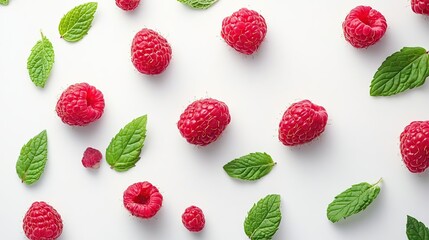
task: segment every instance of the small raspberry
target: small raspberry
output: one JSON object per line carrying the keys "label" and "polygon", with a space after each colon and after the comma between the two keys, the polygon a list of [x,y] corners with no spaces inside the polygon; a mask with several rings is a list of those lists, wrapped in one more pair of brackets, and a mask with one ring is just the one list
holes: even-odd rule
{"label": "small raspberry", "polygon": [[350,12],[346,17],[344,22],[342,23],[345,38],[351,45],[357,48],[365,48],[376,43],[382,38],[386,31],[387,27],[386,19],[381,13],[374,9],[368,6],[358,6],[353,9]]}
{"label": "small raspberry", "polygon": [[400,147],[402,158],[409,171],[413,173],[420,173],[426,170],[429,166],[429,121],[412,121],[409,125],[405,127],[404,131],[400,134]]}
{"label": "small raspberry", "polygon": [[411,0],[411,7],[414,12],[418,14],[424,14],[429,15],[429,0]]}
{"label": "small raspberry", "polygon": [[169,44],[166,39],[156,32],[150,29],[144,28],[136,34],[132,42],[131,53],[132,61],[134,65],[138,71],[144,74],[153,75],[162,73],[168,66],[172,56],[172,50]]}
{"label": "small raspberry", "polygon": [[279,139],[284,145],[288,146],[292,146],[301,144],[306,143],[311,141],[320,135],[325,129],[327,123],[328,115],[325,109],[321,106],[315,105],[311,101],[307,100],[303,100],[298,102],[291,105],[285,112],[279,125]]}
{"label": "small raspberry", "polygon": [[267,26],[265,20],[262,15],[255,11],[244,8],[242,8],[231,15],[223,19],[222,26],[221,35],[228,45],[229,45],[239,52],[248,55],[252,54],[257,51],[264,39],[266,35],[267,30]]}
{"label": "small raspberry", "polygon": [[56,110],[57,114],[65,124],[71,125],[84,126],[97,120],[102,116],[104,110],[105,104],[104,100],[103,95],[99,90],[92,86],[86,83],[78,83],[68,87],[62,94],[59,99],[56,106]]}
{"label": "small raspberry", "polygon": [[102,158],[102,155],[100,151],[96,149],[89,147],[84,151],[84,152],[82,160],[82,163],[85,168],[93,168],[95,169],[100,167],[100,162]]}
{"label": "small raspberry", "polygon": [[223,102],[209,98],[195,101],[188,106],[181,115],[177,125],[181,134],[189,143],[202,146],[207,145],[217,140],[230,122],[231,119],[227,105]]}
{"label": "small raspberry", "polygon": [[150,218],[154,216],[160,209],[162,205],[163,197],[159,192],[157,188],[150,183],[146,181],[144,182],[138,182],[131,185],[126,189],[123,195],[123,202],[125,207],[132,215],[143,218]]}
{"label": "small raspberry", "polygon": [[116,5],[120,8],[126,11],[129,11],[133,10],[137,8],[140,2],[140,0],[116,0]]}
{"label": "small raspberry", "polygon": [[61,217],[57,211],[53,207],[42,201],[43,202],[34,202],[28,210],[23,220],[23,228],[26,235],[30,240],[51,240],[59,238],[62,232],[63,226]]}
{"label": "small raspberry", "polygon": [[192,232],[198,232],[202,230],[204,228],[205,224],[205,218],[203,213],[201,209],[195,206],[191,206],[187,208],[186,208],[184,213],[182,215],[182,222],[187,229]]}

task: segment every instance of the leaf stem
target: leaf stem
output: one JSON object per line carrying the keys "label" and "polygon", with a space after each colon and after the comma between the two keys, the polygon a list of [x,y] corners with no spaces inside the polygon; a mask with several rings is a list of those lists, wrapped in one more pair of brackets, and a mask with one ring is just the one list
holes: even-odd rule
{"label": "leaf stem", "polygon": [[380,178],[376,183],[371,186],[379,185],[383,180],[383,178]]}

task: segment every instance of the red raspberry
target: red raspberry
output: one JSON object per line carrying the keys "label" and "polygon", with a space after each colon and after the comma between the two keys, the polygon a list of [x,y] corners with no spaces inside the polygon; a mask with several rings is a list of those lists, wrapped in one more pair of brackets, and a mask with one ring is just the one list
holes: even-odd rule
{"label": "red raspberry", "polygon": [[346,17],[344,22],[342,23],[345,38],[351,45],[357,48],[365,48],[376,43],[382,38],[386,31],[387,27],[386,19],[381,13],[374,9],[368,6],[358,6],[353,9],[350,12]]}
{"label": "red raspberry", "polygon": [[102,159],[102,155],[100,151],[96,149],[89,147],[84,151],[82,162],[83,166],[87,168],[99,168],[101,159]]}
{"label": "red raspberry", "polygon": [[101,117],[103,113],[105,105],[103,94],[99,90],[92,86],[86,83],[78,83],[68,87],[62,94],[59,99],[56,106],[56,111],[58,115],[65,124],[71,125],[84,126],[95,121]]}
{"label": "red raspberry", "polygon": [[42,201],[43,202],[34,202],[29,209],[25,215],[23,222],[23,228],[26,235],[30,240],[51,240],[56,239],[62,234],[63,225],[61,217],[57,211],[53,207]]}
{"label": "red raspberry", "polygon": [[177,125],[181,134],[189,143],[197,145],[204,146],[216,141],[229,123],[231,119],[227,105],[223,102],[209,98],[195,101],[189,105],[181,115]]}
{"label": "red raspberry", "polygon": [[235,12],[230,16],[223,19],[222,26],[221,35],[228,45],[229,45],[239,52],[244,54],[249,55],[257,51],[264,39],[267,31],[267,26],[265,20],[262,15],[255,11],[243,8]]}
{"label": "red raspberry", "polygon": [[156,32],[150,29],[144,28],[136,34],[132,42],[131,53],[132,61],[134,65],[138,71],[144,74],[153,75],[162,73],[168,66],[172,56],[172,50],[169,44],[166,39]]}
{"label": "red raspberry", "polygon": [[400,134],[400,148],[402,157],[405,164],[411,173],[420,173],[424,171],[429,167],[429,121],[412,121],[409,125],[405,127],[404,131]]}
{"label": "red raspberry", "polygon": [[279,125],[279,139],[284,145],[288,146],[292,146],[301,144],[306,143],[311,141],[320,135],[325,129],[327,123],[328,115],[325,109],[321,106],[315,105],[311,101],[307,100],[302,100],[302,101],[292,104],[285,112]]}
{"label": "red raspberry", "polygon": [[160,209],[162,205],[163,197],[159,192],[157,188],[150,183],[146,181],[144,182],[138,182],[131,185],[126,189],[123,195],[123,202],[126,209],[131,212],[132,215],[143,218],[150,218],[154,216]]}
{"label": "red raspberry", "polygon": [[185,212],[182,215],[182,222],[187,229],[192,232],[198,232],[202,230],[204,228],[205,224],[205,218],[203,213],[201,209],[195,206],[191,206],[187,208],[186,208]]}
{"label": "red raspberry", "polygon": [[116,0],[116,5],[120,8],[126,11],[130,11],[133,10],[139,6],[140,0]]}
{"label": "red raspberry", "polygon": [[414,12],[418,14],[424,14],[429,15],[429,0],[411,0],[411,7]]}

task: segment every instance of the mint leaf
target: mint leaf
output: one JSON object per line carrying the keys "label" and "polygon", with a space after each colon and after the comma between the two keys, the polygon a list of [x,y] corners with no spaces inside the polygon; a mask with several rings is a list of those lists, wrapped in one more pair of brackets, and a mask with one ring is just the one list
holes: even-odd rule
{"label": "mint leaf", "polygon": [[59,27],[59,32],[62,38],[63,38],[67,41],[72,42],[76,42],[82,39],[88,32],[91,26],[98,4],[95,2],[90,2],[77,6],[64,15],[60,22]]}
{"label": "mint leaf", "polygon": [[197,9],[206,9],[210,7],[219,0],[176,0],[192,8]]}
{"label": "mint leaf", "polygon": [[429,229],[421,222],[410,216],[407,216],[406,233],[409,240],[429,240]]}
{"label": "mint leaf", "polygon": [[252,153],[233,160],[222,167],[230,177],[236,178],[244,180],[256,180],[261,178],[268,174],[276,164],[272,159],[271,156],[266,153],[256,152],[257,153]]}
{"label": "mint leaf", "polygon": [[123,128],[119,132],[111,141],[106,151],[106,160],[113,170],[114,169],[120,172],[129,170],[130,168],[134,167],[137,162],[140,158],[141,149],[143,147],[146,135],[146,131],[147,115],[145,115],[135,119],[129,123]]}
{"label": "mint leaf", "polygon": [[9,0],[0,0],[0,5],[8,5],[9,4]]}
{"label": "mint leaf", "polygon": [[429,75],[429,59],[427,51],[423,48],[419,47],[404,47],[398,52],[396,52],[387,58],[378,69],[374,76],[370,86],[370,96],[389,96],[423,85],[425,80]]}
{"label": "mint leaf", "polygon": [[47,159],[47,133],[45,129],[43,131],[28,141],[21,149],[20,155],[16,164],[16,170],[19,177],[23,182],[30,185],[36,182],[40,177],[44,170]]}
{"label": "mint leaf", "polygon": [[247,236],[252,240],[270,240],[278,229],[281,221],[280,200],[280,195],[275,194],[271,194],[258,201],[251,209],[248,213],[244,223],[244,230]]}
{"label": "mint leaf", "polygon": [[51,42],[41,33],[42,39],[38,41],[34,47],[32,48],[31,53],[27,61],[27,68],[31,79],[36,86],[43,88],[49,76],[54,63],[54,50]]}
{"label": "mint leaf", "polygon": [[330,203],[327,209],[327,215],[328,219],[334,223],[342,219],[363,211],[367,206],[371,204],[373,200],[377,197],[380,191],[380,187],[377,185],[381,182],[381,178],[378,182],[372,185],[365,182],[353,185],[349,188],[335,197],[334,202]]}

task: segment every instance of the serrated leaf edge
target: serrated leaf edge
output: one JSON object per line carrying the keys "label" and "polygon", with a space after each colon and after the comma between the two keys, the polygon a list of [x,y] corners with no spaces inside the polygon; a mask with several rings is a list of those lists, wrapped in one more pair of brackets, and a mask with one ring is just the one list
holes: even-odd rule
{"label": "serrated leaf edge", "polygon": [[[138,117],[129,122],[117,132],[117,133],[111,140],[106,150],[106,160],[107,162],[110,166],[110,168],[115,170],[119,172],[124,172],[134,167],[135,167],[135,163],[137,163],[141,158],[140,156],[144,143],[146,137],[146,133],[147,115],[143,115],[143,116]],[[144,125],[145,131],[144,129],[143,138],[144,138],[143,143],[140,149],[139,150],[139,155],[136,160],[134,164],[127,166],[126,167],[124,163],[119,163],[117,162],[122,155],[125,150],[125,148],[121,149],[121,153],[119,154],[119,158],[114,161],[116,162],[111,163],[107,160],[111,157],[108,157],[108,152],[111,145],[115,140],[120,133],[128,126],[138,119],[145,120],[146,123]],[[137,130],[138,129],[133,129],[133,131],[131,135],[132,136],[134,135]],[[131,137],[126,141],[128,141],[126,145],[124,146],[128,146],[129,142],[131,139]]]}
{"label": "serrated leaf edge", "polygon": [[[275,203],[278,199],[279,204],[278,211],[279,211],[279,215],[278,217],[280,218],[278,223],[273,223],[277,225],[274,231],[273,235],[276,233],[279,227],[282,217],[281,211],[280,208],[281,200],[281,196],[278,194],[268,194],[268,195],[262,198],[256,203],[255,202],[250,210],[249,210],[244,223],[246,224],[247,221],[251,213],[259,206],[269,200],[269,198],[276,198],[273,200],[273,204],[268,207],[270,207],[268,211],[263,214],[265,214],[262,221],[259,224],[253,231],[249,236],[247,232],[245,231],[247,236],[252,240],[253,240],[254,235],[267,217],[268,214],[272,212],[272,208]],[[274,210],[277,211],[277,209]],[[246,226],[245,229],[246,231]]]}
{"label": "serrated leaf edge", "polygon": [[[375,187],[379,185],[382,181],[382,178],[380,178],[376,183],[372,184],[366,183],[368,182],[364,182],[356,184],[355,184],[343,191],[337,195],[335,197],[333,201],[329,204],[327,209],[329,210],[329,207],[337,200],[340,195],[357,185],[365,183],[369,185],[370,185],[370,187],[364,191],[361,195],[363,195],[367,192],[371,190]],[[328,219],[332,222],[334,223],[346,218],[350,216],[346,216],[339,219],[335,221],[331,219],[330,220],[328,215]],[[378,192],[376,195],[367,206],[369,206],[372,202],[378,196]],[[359,212],[364,210],[366,207],[362,209]],[[341,212],[340,210],[339,212]]]}
{"label": "serrated leaf edge", "polygon": [[[278,163],[274,162],[271,156],[265,152],[254,152],[248,154],[232,160],[223,166],[224,171],[231,177],[237,179],[249,181],[254,181],[259,179],[269,174],[274,166]],[[237,169],[259,169],[263,167],[270,167],[271,169],[266,173],[262,175],[252,179],[246,178],[242,178],[239,176],[232,175],[232,172],[229,172],[229,166],[233,164],[239,163],[246,164],[244,163],[243,163],[245,158],[248,158],[257,157],[253,155],[262,155],[268,159],[265,159],[269,161],[269,163],[255,166],[251,166],[239,168]]]}
{"label": "serrated leaf edge", "polygon": [[207,9],[214,5],[219,0],[213,0],[212,2],[208,3],[203,3],[199,0],[176,0],[179,2],[185,5],[194,9],[198,9],[203,10]]}
{"label": "serrated leaf edge", "polygon": [[60,21],[60,23],[59,28],[61,25],[61,23],[66,16],[78,8],[83,6],[86,5],[94,4],[95,6],[95,10],[91,17],[93,19],[89,20],[92,21],[87,30],[82,30],[85,31],[86,31],[80,39],[74,40],[68,40],[65,38],[64,37],[70,30],[74,28],[74,27],[80,20],[85,14],[80,15],[78,20],[77,20],[73,26],[69,27],[69,28],[66,32],[62,34],[60,32],[60,38],[64,38],[66,41],[71,42],[76,42],[82,39],[87,33],[92,26],[92,22],[94,18],[94,15],[98,7],[98,3],[96,2],[87,2],[74,7],[74,8],[70,10],[65,14],[64,15]]}
{"label": "serrated leaf edge", "polygon": [[[405,49],[410,48],[420,48],[426,52],[424,53],[415,59],[410,62],[409,64],[404,67],[403,67],[401,71],[406,68],[413,64],[417,60],[421,58],[425,55],[429,56],[429,52],[424,48],[420,47],[403,47],[403,48],[387,57],[382,63],[374,75],[370,85],[370,96],[390,96],[398,94],[407,90],[409,90],[419,86],[423,85],[425,81],[429,74],[429,66],[428,67],[425,76],[427,76],[423,79],[421,84],[402,90],[396,93],[381,94],[377,94],[373,93],[377,90],[373,90],[374,82],[377,77],[379,77],[380,73],[379,73],[382,69],[383,68],[385,63],[389,61],[396,54],[398,54],[404,51]],[[401,72],[398,72],[391,79],[395,78]],[[428,64],[429,65],[429,61]]]}
{"label": "serrated leaf edge", "polygon": [[[41,36],[41,40],[38,40],[31,50],[30,56],[28,57],[27,62],[27,67],[31,81],[38,87],[44,88],[45,84],[49,77],[52,70],[53,65],[55,61],[55,54],[53,48],[53,46],[49,39],[44,35],[42,31],[40,31]],[[30,72],[29,63],[32,57],[36,47],[40,42],[41,46],[42,49],[41,52],[43,51],[45,56],[50,54],[47,54],[50,49],[46,48],[46,44],[50,44],[52,47],[52,63],[48,62],[49,66],[46,75],[46,79],[45,79],[40,83],[33,79]],[[43,68],[44,70],[44,66],[42,66]]]}
{"label": "serrated leaf edge", "polygon": [[[411,239],[409,234],[411,234],[410,231],[412,230],[416,230],[420,238],[420,231],[419,233],[418,230],[423,229],[425,238],[423,240],[429,239],[429,229],[424,223],[409,215],[407,215],[406,232],[407,238],[410,240],[422,240],[422,239],[421,238],[417,239]],[[412,229],[409,228],[412,227]]]}
{"label": "serrated leaf edge", "polygon": [[[44,130],[39,133],[26,142],[21,148],[19,157],[18,158],[16,165],[16,169],[18,176],[21,180],[22,183],[27,183],[25,184],[29,185],[33,184],[39,180],[41,175],[42,175],[47,161],[47,153],[48,155],[47,148],[47,144],[48,139],[47,136],[47,132],[48,131]],[[45,138],[46,138],[46,160],[45,160],[40,168],[40,176],[36,178],[32,181],[28,181],[28,178],[25,178],[28,176],[27,172],[31,165],[31,162],[28,166],[28,168],[24,169],[22,169],[22,171],[24,175],[22,176],[20,175],[18,171],[19,165],[18,166],[19,163],[23,152],[22,152],[25,148],[26,147],[38,138],[38,137]],[[35,158],[31,159],[34,160],[34,159]]]}

